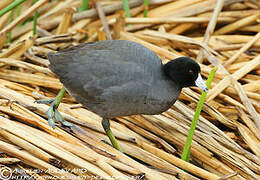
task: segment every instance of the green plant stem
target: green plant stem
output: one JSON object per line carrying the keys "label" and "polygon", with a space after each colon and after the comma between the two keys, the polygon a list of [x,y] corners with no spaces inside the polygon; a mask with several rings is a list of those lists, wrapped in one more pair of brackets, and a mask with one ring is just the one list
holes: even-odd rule
{"label": "green plant stem", "polygon": [[[21,5],[18,5],[17,10],[17,16],[18,18],[21,14]],[[21,27],[23,24],[22,23],[17,26]]]}
{"label": "green plant stem", "polygon": [[145,6],[144,13],[144,17],[147,17],[148,13],[149,5],[149,0],[144,0],[144,8]]}
{"label": "green plant stem", "polygon": [[[38,14],[39,16],[38,11],[35,11],[33,18],[33,35],[36,35],[37,33],[37,22],[38,16]],[[34,0],[33,3],[35,3],[39,0]]]}
{"label": "green plant stem", "polygon": [[[190,150],[191,146],[192,138],[194,134],[195,130],[203,105],[204,102],[207,94],[204,90],[199,101],[193,118],[189,132],[184,149],[182,155],[182,160],[189,162],[190,156]],[[210,85],[212,81],[216,71],[217,71],[217,67],[213,69],[212,69],[206,82],[206,84],[209,90]]]}
{"label": "green plant stem", "polygon": [[21,12],[21,5],[18,5],[17,10],[17,16],[20,16]]}
{"label": "green plant stem", "polygon": [[127,18],[131,17],[130,12],[129,3],[128,5],[128,0],[123,0],[123,6],[125,13],[125,14]]}
{"label": "green plant stem", "polygon": [[[12,39],[12,34],[11,30],[8,34],[8,38],[7,42],[10,43],[11,43]],[[12,22],[14,18],[14,9],[12,9],[9,22]],[[14,2],[14,0],[11,1]]]}
{"label": "green plant stem", "polygon": [[82,5],[78,10],[78,12],[80,12],[84,11],[88,9],[88,2],[89,4],[88,0],[82,0]]}
{"label": "green plant stem", "polygon": [[0,17],[4,15],[6,13],[10,11],[25,1],[26,0],[17,0],[11,3],[11,4],[4,8],[0,10]]}
{"label": "green plant stem", "polygon": [[37,22],[38,16],[38,12],[37,10],[34,14],[33,21],[33,35],[36,35],[37,33]]}

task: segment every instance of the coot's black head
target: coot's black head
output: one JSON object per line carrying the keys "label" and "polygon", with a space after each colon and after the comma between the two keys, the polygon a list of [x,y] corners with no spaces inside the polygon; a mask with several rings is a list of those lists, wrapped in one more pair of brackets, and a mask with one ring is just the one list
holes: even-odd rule
{"label": "coot's black head", "polygon": [[200,72],[200,68],[199,64],[195,61],[188,57],[180,57],[176,59],[171,61],[164,65],[163,69],[164,69],[165,74],[181,88],[186,87],[193,86],[197,86],[201,89],[207,91],[208,91],[207,87],[205,83],[201,77]]}

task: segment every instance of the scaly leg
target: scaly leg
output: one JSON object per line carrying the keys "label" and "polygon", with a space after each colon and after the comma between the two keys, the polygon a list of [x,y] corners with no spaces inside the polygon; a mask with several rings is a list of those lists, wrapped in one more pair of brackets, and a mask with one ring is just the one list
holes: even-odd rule
{"label": "scaly leg", "polygon": [[48,99],[38,100],[35,102],[42,104],[50,104],[50,106],[47,112],[46,113],[48,117],[48,121],[49,125],[53,128],[55,128],[55,121],[60,122],[65,126],[72,126],[72,124],[64,120],[64,119],[58,110],[58,107],[61,102],[62,99],[66,91],[64,87],[59,91],[59,92],[57,96],[56,97],[52,99]]}
{"label": "scaly leg", "polygon": [[123,152],[119,145],[119,144],[112,132],[110,128],[110,124],[109,119],[103,118],[102,121],[102,125],[105,131],[111,142],[113,147],[118,150],[122,152]]}

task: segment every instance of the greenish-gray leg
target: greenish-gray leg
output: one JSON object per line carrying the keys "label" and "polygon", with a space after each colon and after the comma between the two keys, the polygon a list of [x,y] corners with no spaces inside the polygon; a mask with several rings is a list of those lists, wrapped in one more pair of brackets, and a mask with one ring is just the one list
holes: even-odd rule
{"label": "greenish-gray leg", "polygon": [[105,131],[111,142],[113,147],[118,150],[122,152],[123,152],[119,145],[119,144],[112,132],[110,128],[110,124],[109,119],[103,118],[102,121],[102,125]]}
{"label": "greenish-gray leg", "polygon": [[59,91],[59,92],[57,96],[53,99],[38,100],[36,101],[37,103],[46,104],[50,104],[50,106],[47,112],[46,113],[48,117],[48,121],[49,125],[55,128],[55,121],[61,122],[63,125],[68,126],[72,126],[72,124],[64,120],[62,116],[58,110],[58,107],[61,102],[62,99],[66,91],[64,87]]}
{"label": "greenish-gray leg", "polygon": [[64,87],[62,87],[62,88],[59,92],[55,99],[55,106],[58,107],[61,102],[62,99],[66,91]]}

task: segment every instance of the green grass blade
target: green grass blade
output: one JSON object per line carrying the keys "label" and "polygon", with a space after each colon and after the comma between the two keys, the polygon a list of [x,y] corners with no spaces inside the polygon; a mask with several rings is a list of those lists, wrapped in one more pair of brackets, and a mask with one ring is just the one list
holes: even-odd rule
{"label": "green grass blade", "polygon": [[144,8],[145,6],[144,13],[144,17],[147,17],[148,13],[149,5],[149,0],[144,0]]}
{"label": "green grass blade", "polygon": [[[11,43],[12,39],[12,34],[11,30],[8,34],[8,38],[7,42],[10,43]],[[14,18],[14,9],[12,9],[9,22],[12,22]],[[14,0],[11,1],[14,2]]]}
{"label": "green grass blade", "polygon": [[4,15],[6,13],[10,11],[25,1],[26,0],[17,0],[15,1],[6,7],[0,10],[0,17]]}
{"label": "green grass blade", "polygon": [[88,9],[88,2],[89,4],[88,0],[82,0],[82,5],[78,10],[78,12],[80,12],[84,11]]}
{"label": "green grass blade", "polygon": [[38,16],[38,12],[37,10],[34,14],[33,21],[33,35],[36,35],[37,33],[37,22]]}
{"label": "green grass blade", "polygon": [[21,14],[21,5],[18,5],[17,10],[17,16],[20,16]]}
{"label": "green grass blade", "polygon": [[[192,138],[194,134],[195,130],[200,114],[201,110],[207,94],[205,91],[203,91],[200,99],[197,106],[194,117],[193,118],[189,132],[184,149],[182,155],[182,160],[189,162],[190,156],[190,150],[191,146]],[[216,71],[217,71],[217,67],[213,69],[212,69],[208,78],[206,84],[209,90],[210,85],[212,81]]]}
{"label": "green grass blade", "polygon": [[[17,16],[18,18],[21,14],[21,5],[18,5],[17,10]],[[17,26],[21,27],[23,24],[22,23]]]}
{"label": "green grass blade", "polygon": [[128,5],[128,0],[123,0],[123,6],[125,13],[125,14],[127,18],[131,17],[130,12],[129,3]]}
{"label": "green grass blade", "polygon": [[[38,15],[39,15],[38,11],[35,11],[33,18],[33,35],[36,35],[37,33],[37,23]],[[39,0],[34,0],[33,3],[35,3]]]}

